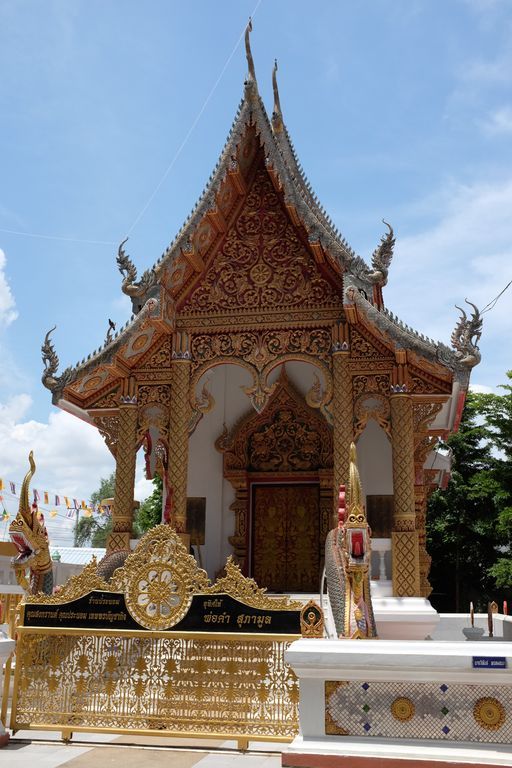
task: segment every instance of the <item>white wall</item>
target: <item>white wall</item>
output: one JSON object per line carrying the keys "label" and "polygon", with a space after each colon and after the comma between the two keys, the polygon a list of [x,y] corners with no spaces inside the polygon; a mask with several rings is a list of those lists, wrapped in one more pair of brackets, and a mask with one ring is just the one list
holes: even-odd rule
{"label": "white wall", "polygon": [[392,466],[392,456],[391,445],[384,431],[374,420],[370,419],[367,424],[357,443],[357,451],[358,465],[364,497],[368,495],[393,495]]}
{"label": "white wall", "polygon": [[247,411],[252,406],[242,387],[251,385],[252,380],[248,372],[240,366],[230,365],[222,365],[210,370],[198,383],[197,389],[199,393],[207,379],[208,388],[216,403],[211,412],[203,416],[189,442],[188,497],[206,497],[206,546],[202,548],[203,564],[212,579],[220,568],[221,570],[227,556],[232,551],[227,539],[234,531],[234,515],[228,509],[234,498],[234,492],[230,483],[223,480],[223,455],[215,449],[214,443],[222,433],[224,423],[229,430]]}
{"label": "white wall", "polygon": [[[188,497],[206,497],[206,546],[201,549],[203,564],[211,579],[222,568],[228,555],[233,552],[227,538],[234,533],[234,514],[229,508],[235,497],[231,484],[223,479],[223,455],[214,448],[215,441],[222,433],[224,423],[229,431],[253,407],[243,388],[253,385],[252,378],[247,370],[238,365],[220,365],[208,371],[197,384],[196,392],[200,393],[206,380],[208,380],[208,388],[215,400],[215,406],[211,412],[203,416],[189,442]],[[304,394],[313,386],[315,373],[322,379],[321,372],[314,366],[301,362],[286,363],[286,374],[300,393]],[[282,366],[278,366],[269,376],[269,383],[273,383],[279,375]]]}

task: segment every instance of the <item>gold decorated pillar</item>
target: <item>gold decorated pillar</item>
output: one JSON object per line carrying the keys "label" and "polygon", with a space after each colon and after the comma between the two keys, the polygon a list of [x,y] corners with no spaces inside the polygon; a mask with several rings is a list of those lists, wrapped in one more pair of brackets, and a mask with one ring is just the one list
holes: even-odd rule
{"label": "gold decorated pillar", "polygon": [[398,382],[394,382],[390,399],[394,508],[392,536],[392,560],[393,596],[420,596],[419,548],[418,533],[416,529],[414,455],[414,433],[412,400],[399,376]]}
{"label": "gold decorated pillar", "polygon": [[107,553],[130,549],[130,539],[132,535],[132,525],[133,519],[137,437],[137,412],[136,382],[132,377],[123,382],[119,410],[119,426],[116,450],[116,477],[112,518],[112,532],[109,536],[107,544]]}
{"label": "gold decorated pillar", "polygon": [[189,433],[189,425],[191,413],[189,393],[191,364],[190,341],[188,333],[184,332],[176,332],[173,336],[173,346],[171,368],[171,388],[169,422],[169,443],[168,476],[169,484],[172,495],[172,508],[171,523],[178,533],[185,533],[187,526],[186,516],[187,496]]}
{"label": "gold decorated pillar", "polygon": [[349,478],[349,463],[350,445],[353,440],[353,411],[352,388],[352,376],[349,366],[350,358],[348,328],[347,323],[341,323],[333,329],[332,359],[333,363],[333,392],[332,407],[334,431],[333,440],[333,507],[334,521],[332,527],[337,525],[338,496],[339,484],[347,485]]}
{"label": "gold decorated pillar", "polygon": [[235,560],[239,565],[244,575],[248,575],[249,571],[248,554],[247,548],[248,544],[248,527],[249,509],[248,486],[247,472],[244,469],[239,471],[233,471],[226,475],[235,491],[235,499],[230,506],[230,510],[234,513],[235,521],[235,527],[234,534],[228,538],[229,542],[233,547]]}

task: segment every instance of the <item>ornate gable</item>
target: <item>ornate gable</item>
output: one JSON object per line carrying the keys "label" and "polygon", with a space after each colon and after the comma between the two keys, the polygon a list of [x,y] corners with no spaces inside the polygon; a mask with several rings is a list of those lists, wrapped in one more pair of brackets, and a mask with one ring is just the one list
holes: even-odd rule
{"label": "ornate gable", "polygon": [[228,473],[234,470],[247,470],[257,472],[269,472],[314,471],[332,467],[333,455],[333,438],[332,429],[318,411],[308,406],[302,397],[293,386],[283,371],[264,411],[259,414],[251,411],[237,423],[229,434],[223,434],[216,442],[216,448],[224,453],[224,470]]}
{"label": "ornate gable", "polygon": [[304,242],[303,235],[291,220],[266,170],[261,157],[241,209],[228,229],[221,245],[212,256],[180,305],[178,312],[180,318],[201,315],[227,315],[259,310],[265,315],[278,310],[299,308],[303,310],[341,308],[341,280],[320,267]]}

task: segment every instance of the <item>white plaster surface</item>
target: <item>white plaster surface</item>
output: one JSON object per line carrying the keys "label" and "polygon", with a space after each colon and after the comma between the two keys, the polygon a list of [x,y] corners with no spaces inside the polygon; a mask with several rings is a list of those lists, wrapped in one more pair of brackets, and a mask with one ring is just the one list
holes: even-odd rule
{"label": "white plaster surface", "polygon": [[366,739],[343,737],[308,738],[301,735],[283,750],[283,754],[298,754],[369,757],[407,760],[416,759],[430,760],[440,762],[466,763],[476,765],[512,766],[512,754],[510,745],[491,746],[485,745],[440,743],[429,741],[413,742],[405,740],[375,740],[371,742]]}
{"label": "white plaster surface", "polygon": [[[230,364],[218,366],[207,371],[197,384],[196,391],[199,396],[205,382],[208,381],[208,388],[215,401],[213,410],[203,416],[189,442],[188,497],[206,497],[206,543],[201,552],[203,563],[211,579],[223,567],[228,556],[233,551],[228,539],[234,532],[234,513],[229,509],[235,497],[231,484],[223,479],[223,455],[215,449],[215,442],[222,433],[225,425],[229,431],[244,416],[255,412],[244,389],[253,385],[252,378],[247,370],[240,366]],[[313,386],[315,374],[322,380],[320,369],[303,362],[293,362],[285,364],[288,377],[297,390],[304,395]],[[276,366],[269,376],[269,384],[279,377],[280,366]]]}
{"label": "white plaster surface", "polygon": [[223,365],[209,370],[199,382],[196,389],[199,393],[207,379],[209,390],[215,400],[215,406],[211,412],[203,416],[189,442],[188,497],[206,497],[206,544],[202,549],[203,564],[212,579],[223,566],[227,557],[232,551],[227,539],[234,531],[234,515],[229,508],[234,499],[234,492],[230,483],[223,480],[223,455],[215,449],[215,442],[222,433],[225,424],[229,431],[237,421],[251,409],[250,402],[242,387],[252,386],[252,379],[247,370],[239,366],[231,365]]}
{"label": "white plaster surface", "polygon": [[[497,642],[490,645],[484,642],[466,642],[367,640],[348,640],[306,639],[302,638],[294,642],[287,650],[285,657],[300,679],[309,678],[320,680],[377,680],[431,682],[438,680],[442,682],[464,682],[478,684],[512,684],[512,644],[505,642]],[[472,669],[472,656],[490,656],[506,657],[508,669]]]}
{"label": "white plaster surface", "polygon": [[377,596],[372,590],[372,601],[379,639],[390,640],[423,640],[432,635],[439,621],[439,615],[427,599],[419,597],[407,597]]}
{"label": "white plaster surface", "polygon": [[[512,745],[485,745],[426,739],[422,740],[325,736],[325,680],[365,681],[462,683],[479,685],[512,686],[512,644],[504,642],[489,643],[481,642],[355,640],[314,640],[300,639],[290,646],[285,657],[299,678],[300,686],[300,699],[299,704],[301,733],[284,752],[293,754],[336,755],[442,760],[480,765],[512,765]],[[472,669],[472,656],[501,656],[507,658],[508,668],[504,670]]]}
{"label": "white plaster surface", "polygon": [[392,468],[392,457],[391,444],[383,430],[374,420],[370,419],[357,442],[358,465],[364,496],[371,495],[393,495]]}
{"label": "white plaster surface", "polygon": [[[463,640],[464,638],[462,631],[464,627],[470,627],[470,614],[454,613],[449,614],[440,614],[440,621],[431,636],[433,640]],[[512,641],[512,616],[506,616],[502,614],[495,614],[493,621],[493,630],[494,638],[492,642],[496,642],[500,639],[506,641]],[[474,626],[484,629],[484,637],[488,636],[488,619],[487,614],[474,614]]]}

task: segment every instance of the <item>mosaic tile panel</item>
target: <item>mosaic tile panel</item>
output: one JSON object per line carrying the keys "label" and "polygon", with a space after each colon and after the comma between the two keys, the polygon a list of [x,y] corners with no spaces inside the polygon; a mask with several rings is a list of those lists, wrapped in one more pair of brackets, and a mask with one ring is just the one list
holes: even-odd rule
{"label": "mosaic tile panel", "polygon": [[416,739],[433,739],[489,743],[512,743],[512,685],[481,685],[444,683],[382,682],[348,681],[325,681],[325,734],[330,735],[340,735]]}

